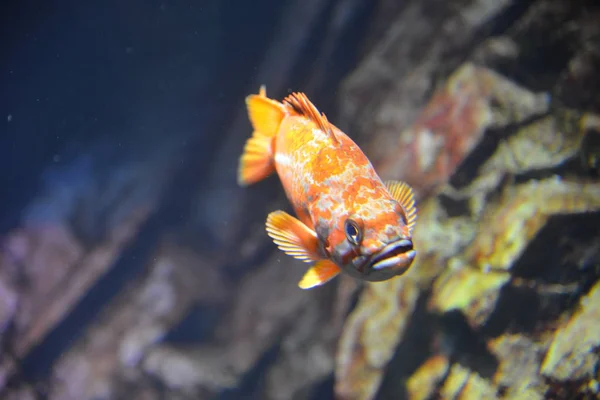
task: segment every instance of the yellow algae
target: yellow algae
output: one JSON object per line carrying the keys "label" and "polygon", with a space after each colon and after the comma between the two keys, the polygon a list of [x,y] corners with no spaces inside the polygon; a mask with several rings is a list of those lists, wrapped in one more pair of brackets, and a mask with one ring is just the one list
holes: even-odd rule
{"label": "yellow algae", "polygon": [[435,295],[432,299],[431,305],[439,312],[446,312],[455,309],[466,311],[467,308],[474,303],[486,297],[488,294],[496,292],[505,284],[509,281],[510,277],[509,273],[492,271],[486,272],[476,270],[468,266],[464,266],[457,271],[451,270],[446,270],[435,283],[433,291]]}
{"label": "yellow algae", "polygon": [[435,393],[436,387],[442,382],[450,367],[450,363],[447,357],[440,355],[435,355],[424,362],[410,378],[407,382],[407,389],[408,395],[411,400],[426,400],[432,397]]}
{"label": "yellow algae", "polygon": [[585,297],[581,299],[579,309],[565,325],[556,331],[552,342],[541,367],[541,374],[559,380],[567,380],[580,379],[591,380],[595,378],[594,371],[600,361],[600,357],[595,350],[600,348],[600,303],[600,282],[597,282]]}

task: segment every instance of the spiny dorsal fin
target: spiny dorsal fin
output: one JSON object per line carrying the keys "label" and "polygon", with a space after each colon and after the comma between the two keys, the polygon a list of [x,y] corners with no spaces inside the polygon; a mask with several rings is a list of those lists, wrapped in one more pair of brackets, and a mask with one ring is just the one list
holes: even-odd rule
{"label": "spiny dorsal fin", "polygon": [[339,143],[324,113],[320,113],[316,107],[310,101],[304,93],[295,92],[288,96],[284,100],[284,102],[291,106],[295,111],[313,121],[321,130],[329,135],[335,143]]}
{"label": "spiny dorsal fin", "polygon": [[385,182],[385,184],[392,197],[404,208],[406,214],[408,230],[412,233],[417,217],[417,211],[415,203],[414,194],[411,187],[407,183],[391,180]]}

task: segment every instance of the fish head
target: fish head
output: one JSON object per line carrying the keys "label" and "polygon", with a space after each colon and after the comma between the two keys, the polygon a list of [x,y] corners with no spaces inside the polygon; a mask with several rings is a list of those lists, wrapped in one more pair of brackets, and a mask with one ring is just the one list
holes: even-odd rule
{"label": "fish head", "polygon": [[405,209],[395,199],[384,199],[375,204],[361,209],[357,209],[340,217],[336,222],[335,227],[330,234],[330,253],[333,260],[347,273],[357,278],[368,281],[383,281],[406,272],[414,260],[416,253],[413,247],[412,228]]}

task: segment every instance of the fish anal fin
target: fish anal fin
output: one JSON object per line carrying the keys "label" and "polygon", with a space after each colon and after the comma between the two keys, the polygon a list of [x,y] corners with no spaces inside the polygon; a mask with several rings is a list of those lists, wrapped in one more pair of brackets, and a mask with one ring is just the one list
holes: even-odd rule
{"label": "fish anal fin", "polygon": [[385,182],[385,184],[392,197],[402,206],[406,214],[408,228],[411,233],[413,229],[417,218],[417,209],[415,203],[414,194],[412,188],[408,184],[398,181],[390,180]]}
{"label": "fish anal fin", "polygon": [[320,113],[311,101],[307,97],[304,93],[292,93],[284,99],[284,102],[291,106],[296,112],[308,118],[312,121],[324,132],[328,134],[335,143],[339,143],[339,142],[332,129],[324,113]]}
{"label": "fish anal fin", "polygon": [[270,213],[267,218],[266,225],[267,232],[279,249],[289,255],[306,262],[316,261],[321,258],[319,251],[319,243],[315,232],[299,220],[283,211],[279,210]]}
{"label": "fish anal fin", "polygon": [[307,271],[298,285],[302,289],[309,289],[323,284],[329,281],[339,274],[341,270],[334,262],[328,259],[321,259]]}

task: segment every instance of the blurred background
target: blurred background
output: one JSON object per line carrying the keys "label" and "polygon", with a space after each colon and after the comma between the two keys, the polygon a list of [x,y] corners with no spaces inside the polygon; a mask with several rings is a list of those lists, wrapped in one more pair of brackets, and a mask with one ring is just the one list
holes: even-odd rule
{"label": "blurred background", "polygon": [[[78,1],[49,2],[24,0],[2,3],[0,87],[0,398],[13,400],[188,399],[272,399],[597,398],[600,392],[600,34],[600,7],[595,1],[517,0],[330,0]],[[248,188],[237,187],[236,172],[243,145],[251,132],[243,100],[265,83],[269,97],[281,99],[292,91],[304,91],[316,106],[361,146],[383,179],[405,180],[415,188],[419,217],[414,239],[418,257],[406,276],[368,285],[345,276],[307,292],[296,287],[307,266],[278,251],[264,232],[264,221],[270,210],[291,209],[275,176]]]}

